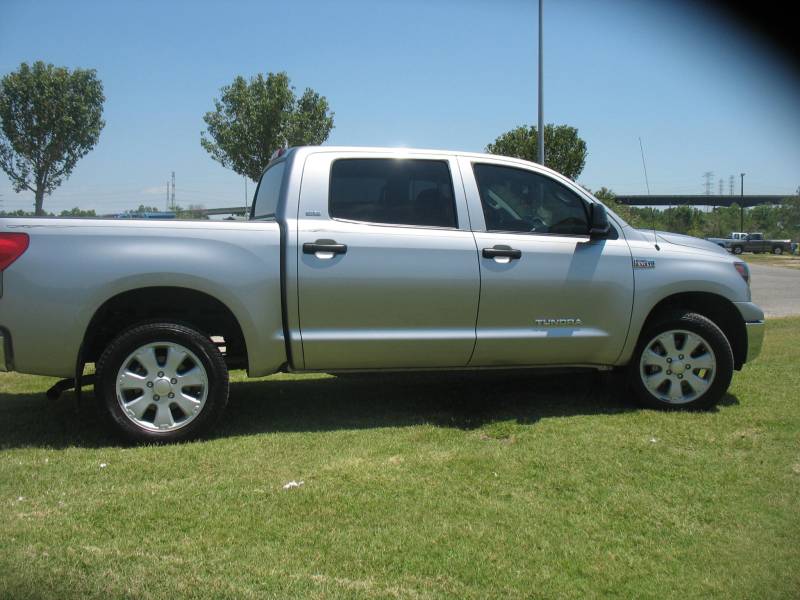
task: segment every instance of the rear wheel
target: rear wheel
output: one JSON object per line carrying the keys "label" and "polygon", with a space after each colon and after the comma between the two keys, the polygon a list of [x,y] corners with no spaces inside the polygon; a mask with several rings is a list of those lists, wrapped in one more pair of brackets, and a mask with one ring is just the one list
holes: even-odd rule
{"label": "rear wheel", "polygon": [[733,251],[733,253],[737,255],[742,254],[743,250],[744,249],[740,246],[734,246]]}
{"label": "rear wheel", "polygon": [[687,311],[677,311],[664,316],[652,325],[642,334],[629,368],[629,380],[631,387],[642,404],[658,408],[707,408],[716,404],[727,390],[733,375],[733,357],[730,345],[724,334],[712,321],[701,315]]}
{"label": "rear wheel", "polygon": [[148,442],[173,442],[193,438],[205,431],[216,421],[224,409],[228,396],[228,372],[220,352],[210,339],[186,326],[168,323],[155,323],[135,327],[123,333],[111,342],[97,363],[95,391],[117,429],[132,440]]}
{"label": "rear wheel", "polygon": [[781,255],[783,252],[783,251],[782,247],[778,246],[777,246],[773,248],[773,254],[777,255]]}

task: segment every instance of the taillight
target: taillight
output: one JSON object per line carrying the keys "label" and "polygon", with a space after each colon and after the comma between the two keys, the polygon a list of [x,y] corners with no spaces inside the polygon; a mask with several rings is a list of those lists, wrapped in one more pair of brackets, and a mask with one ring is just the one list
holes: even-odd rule
{"label": "taillight", "polygon": [[29,245],[29,236],[25,233],[0,233],[0,271],[4,270],[9,266],[26,251]]}
{"label": "taillight", "polygon": [[746,263],[742,262],[735,262],[734,266],[740,275],[745,281],[749,285],[750,281],[750,277],[749,268]]}

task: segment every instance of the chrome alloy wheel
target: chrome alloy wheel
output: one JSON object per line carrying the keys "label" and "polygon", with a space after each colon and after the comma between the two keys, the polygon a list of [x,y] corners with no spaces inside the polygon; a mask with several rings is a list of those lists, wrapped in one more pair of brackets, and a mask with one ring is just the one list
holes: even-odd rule
{"label": "chrome alloy wheel", "polygon": [[171,431],[184,427],[199,415],[207,399],[209,390],[208,376],[205,367],[195,354],[182,345],[172,342],[154,342],[139,347],[124,360],[116,378],[116,396],[123,413],[128,419],[140,428],[151,431]]}
{"label": "chrome alloy wheel", "polygon": [[690,402],[703,395],[713,383],[716,372],[716,357],[709,343],[698,334],[684,330],[669,330],[654,337],[644,348],[640,361],[640,376],[645,387],[655,398],[670,404],[684,404]]}

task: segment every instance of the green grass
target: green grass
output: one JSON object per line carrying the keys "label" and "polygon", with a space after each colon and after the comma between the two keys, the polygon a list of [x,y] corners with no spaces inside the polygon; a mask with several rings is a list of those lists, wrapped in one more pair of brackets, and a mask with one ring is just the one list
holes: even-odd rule
{"label": "green grass", "polygon": [[798,269],[800,269],[800,256],[784,254],[779,256],[777,255],[763,253],[759,254],[746,253],[741,255],[740,255],[746,262],[754,264],[762,264],[772,266],[777,266]]}
{"label": "green grass", "polygon": [[[799,597],[800,589],[800,373],[796,357],[800,318],[770,322],[764,355],[735,378],[729,394],[717,411],[696,413],[643,411],[620,397],[611,381],[588,374],[534,377],[522,372],[494,374],[271,377],[254,383],[237,376],[228,413],[214,439],[169,447],[125,447],[108,436],[89,402],[78,408],[70,394],[53,404],[42,397],[52,380],[0,373],[0,596],[18,598],[173,598],[177,597],[294,598],[462,598],[595,597],[706,598]],[[281,489],[290,480],[304,480],[301,488]]]}

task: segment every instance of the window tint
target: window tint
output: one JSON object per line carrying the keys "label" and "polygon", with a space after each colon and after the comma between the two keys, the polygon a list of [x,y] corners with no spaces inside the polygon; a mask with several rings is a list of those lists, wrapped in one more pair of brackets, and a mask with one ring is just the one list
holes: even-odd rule
{"label": "window tint", "polygon": [[401,159],[341,159],[334,162],[331,169],[329,207],[330,217],[367,222],[423,226],[457,227],[453,188],[448,164],[444,161]]}
{"label": "window tint", "polygon": [[549,178],[530,171],[509,167],[487,164],[475,164],[473,168],[478,185],[486,224],[488,231],[505,231],[568,235],[588,235],[589,225],[586,205],[581,198],[564,186]]}
{"label": "window tint", "polygon": [[267,169],[261,179],[254,204],[252,213],[254,218],[274,217],[276,213],[286,162],[282,161]]}

